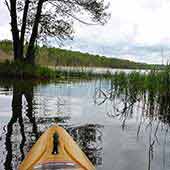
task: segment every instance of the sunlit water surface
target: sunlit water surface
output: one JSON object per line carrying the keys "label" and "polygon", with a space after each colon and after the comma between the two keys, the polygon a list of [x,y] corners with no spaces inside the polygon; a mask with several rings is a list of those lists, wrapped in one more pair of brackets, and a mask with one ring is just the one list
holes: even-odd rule
{"label": "sunlit water surface", "polygon": [[29,82],[12,82],[4,81],[0,83],[0,168],[2,170],[17,170],[18,165],[24,158],[27,153],[38,138],[46,129],[54,123],[57,123],[66,128],[96,167],[97,170],[170,170],[170,140],[169,125],[160,121],[155,118],[151,119],[145,115],[141,115],[141,107],[134,105],[131,114],[125,115],[118,115],[119,113],[116,109],[120,110],[124,107],[120,98],[113,101],[107,100],[104,92],[110,91],[111,82],[108,80],[93,80],[89,81],[50,83],[41,84]]}

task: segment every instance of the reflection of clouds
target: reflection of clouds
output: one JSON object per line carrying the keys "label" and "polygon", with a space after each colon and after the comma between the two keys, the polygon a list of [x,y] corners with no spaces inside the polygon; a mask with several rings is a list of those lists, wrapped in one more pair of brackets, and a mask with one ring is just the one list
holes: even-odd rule
{"label": "reflection of clouds", "polygon": [[[53,115],[57,116],[57,112],[63,114],[63,116],[70,116],[73,123],[83,124],[86,123],[100,123],[111,122],[112,120],[108,118],[105,114],[107,109],[112,107],[111,106],[111,105],[104,106],[100,106],[100,107],[94,104],[94,100],[93,100],[95,88],[101,85],[102,87],[106,87],[106,89],[109,85],[106,80],[101,82],[98,80],[93,80],[95,81],[85,82],[76,83],[64,84],[52,84],[48,86],[38,86],[35,91],[34,102],[35,100],[34,107],[33,105],[37,117],[45,115],[48,116],[52,117],[52,114]],[[49,94],[48,92],[49,89]]]}
{"label": "reflection of clouds", "polygon": [[[170,150],[169,135],[170,137],[169,125],[161,122],[158,124],[158,119],[153,118],[151,123],[149,118],[141,119],[142,102],[138,110],[136,105],[133,111],[134,115],[129,115],[126,127],[123,132],[119,125],[121,124],[123,119],[114,119],[107,116],[106,113],[112,111],[114,103],[119,109],[124,106],[121,102],[126,101],[117,98],[115,102],[108,100],[103,104],[98,107],[97,103],[102,101],[96,99],[96,106],[93,100],[95,89],[100,87],[104,92],[111,91],[110,81],[102,81],[91,81],[90,83],[80,84],[76,83],[71,85],[72,87],[67,90],[66,86],[69,86],[63,83],[59,88],[53,84],[54,90],[49,85],[49,91],[51,91],[52,96],[48,95],[48,87],[45,94],[38,87],[35,92],[33,102],[30,107],[30,109],[33,103],[33,113],[37,113],[36,115],[35,123],[37,127],[37,131],[38,135],[44,132],[53,122],[58,123],[66,128],[75,139],[89,156],[95,164],[100,165],[95,169],[100,170],[128,170],[126,169],[141,170],[146,169],[148,162],[148,157],[152,158],[152,150],[154,154],[153,160],[151,163],[153,169],[158,170],[163,169],[162,160],[163,158],[165,162],[165,169],[169,170],[169,165],[168,161]],[[25,154],[29,151],[36,139],[35,135],[32,131],[32,126],[33,126],[28,117],[23,116],[24,120],[24,128],[26,139],[27,139],[24,146],[24,150]],[[13,127],[13,134],[11,139],[12,145],[16,147],[12,149],[15,157],[12,163],[17,164],[17,158],[19,161],[20,151],[19,146],[21,142],[20,127],[17,120],[17,122]],[[0,159],[3,159],[0,163],[0,168],[3,167],[4,159],[3,154],[5,148],[0,150]],[[27,112],[28,108],[26,98],[22,104],[22,111]],[[57,114],[57,105],[60,105],[61,114]],[[139,130],[140,132],[138,136],[138,122],[142,121]],[[0,139],[0,146],[4,147],[4,142]],[[45,116],[40,112],[44,110],[47,111]],[[6,96],[3,96],[0,101],[6,100]],[[2,129],[0,123],[0,135],[1,135]],[[109,97],[109,93],[107,93],[106,97]],[[1,136],[3,140],[4,140],[5,136]],[[104,97],[105,96],[101,96],[103,101]],[[78,91],[75,95],[74,91]],[[159,137],[158,142],[156,136]],[[150,141],[147,140],[150,136]],[[155,129],[159,126],[158,130]],[[68,112],[70,115],[66,115]]]}
{"label": "reflection of clouds", "polygon": [[11,116],[11,110],[12,96],[8,96],[0,95],[0,116]]}
{"label": "reflection of clouds", "polygon": [[[109,102],[112,107],[112,109],[108,111],[107,115],[111,118],[120,120],[122,129],[125,132],[127,132],[128,137],[126,141],[121,149],[126,151],[123,155],[127,156],[131,160],[135,160],[133,156],[133,152],[135,153],[137,149],[135,145],[138,145],[138,141],[144,141],[145,145],[145,150],[147,154],[147,162],[148,170],[151,170],[156,163],[154,161],[160,162],[159,166],[164,168],[168,166],[166,158],[167,154],[166,150],[168,150],[170,143],[166,141],[169,134],[169,126],[170,122],[169,109],[170,104],[169,100],[170,96],[168,86],[165,87],[164,91],[160,90],[154,91],[153,89],[147,88],[142,91],[139,86],[135,86],[136,81],[129,83],[134,83],[132,87],[131,84],[124,84],[128,82],[123,81],[123,77],[120,77],[120,82],[116,84],[116,81],[111,84],[111,90],[103,89],[98,89],[96,96],[99,105],[107,105]],[[156,152],[160,150],[160,147],[163,151],[161,156]],[[125,168],[130,169],[130,165]]]}
{"label": "reflection of clouds", "polygon": [[35,96],[36,104],[36,111],[40,117],[41,113],[42,114],[48,115],[49,112],[49,114],[54,113],[55,114],[62,112],[60,113],[66,114],[70,114],[73,116],[82,116],[83,113],[87,106],[87,98],[85,97],[81,97],[63,96],[52,97],[42,96]]}

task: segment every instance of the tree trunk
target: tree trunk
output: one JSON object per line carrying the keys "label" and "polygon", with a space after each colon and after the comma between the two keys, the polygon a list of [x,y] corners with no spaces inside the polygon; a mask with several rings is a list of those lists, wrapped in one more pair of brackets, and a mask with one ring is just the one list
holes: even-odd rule
{"label": "tree trunk", "polygon": [[26,56],[26,60],[28,63],[35,64],[35,43],[38,33],[38,28],[41,17],[42,8],[44,0],[39,0],[38,4],[37,11],[33,27],[31,36],[28,47]]}
{"label": "tree trunk", "polygon": [[29,4],[30,0],[25,0],[25,4],[24,9],[22,21],[21,33],[20,42],[21,48],[20,46],[21,51],[21,55],[23,59],[24,57],[24,41],[25,33],[26,29],[27,17],[29,6]]}
{"label": "tree trunk", "polygon": [[16,5],[16,0],[10,0],[10,4],[11,8],[10,10],[11,20],[11,28],[13,40],[13,44],[14,56],[14,60],[22,60],[21,51],[20,52],[21,46],[20,48],[19,33],[17,20]]}

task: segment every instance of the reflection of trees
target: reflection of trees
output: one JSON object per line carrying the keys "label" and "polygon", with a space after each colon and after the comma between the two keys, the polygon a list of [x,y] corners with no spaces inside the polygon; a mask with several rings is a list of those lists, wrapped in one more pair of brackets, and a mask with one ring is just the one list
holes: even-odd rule
{"label": "reflection of trees", "polygon": [[135,83],[128,86],[128,84],[125,85],[115,84],[112,81],[110,90],[100,89],[102,88],[96,89],[95,94],[94,100],[95,104],[100,105],[104,104],[109,102],[112,109],[112,110],[109,111],[108,116],[115,118],[115,117],[119,118],[123,120],[123,122],[122,126],[125,126],[125,123],[127,119],[133,117],[135,111],[138,111],[138,114],[141,115],[146,118],[152,118],[150,119],[156,118],[160,119],[162,122],[170,124],[170,89],[167,88],[161,91],[155,91],[153,87],[149,89],[138,89],[138,87]]}
{"label": "reflection of trees", "polygon": [[[23,160],[25,156],[24,153],[24,147],[26,140],[26,136],[24,128],[24,122],[22,110],[23,109],[22,96],[25,96],[27,103],[27,114],[26,114],[30,121],[32,125],[32,131],[37,137],[37,128],[36,124],[35,117],[33,114],[33,105],[32,107],[33,101],[33,87],[30,83],[28,86],[24,86],[26,85],[22,83],[20,84],[13,84],[13,90],[12,109],[12,116],[8,124],[7,125],[6,142],[5,143],[7,152],[6,159],[4,166],[6,170],[12,170],[13,168],[12,169],[13,152],[16,148],[14,148],[12,140],[12,137],[16,137],[17,134],[15,134],[14,129],[14,124],[19,124],[21,137],[22,137],[20,144],[20,158],[17,160]],[[29,85],[29,89],[28,87]]]}
{"label": "reflection of trees", "polygon": [[26,111],[26,115],[29,119],[29,120],[32,125],[32,131],[35,135],[37,139],[38,137],[38,135],[37,126],[34,113],[33,106],[33,86],[31,86],[29,91],[27,91],[29,90],[25,91],[24,95],[28,104],[27,110]]}
{"label": "reflection of trees", "polygon": [[102,165],[102,134],[102,128],[104,128],[100,125],[94,124],[89,124],[87,125],[70,128],[68,128],[69,133],[70,133],[82,149],[88,157],[92,162],[94,165],[99,166],[97,165]]}
{"label": "reflection of trees", "polygon": [[[62,114],[49,115],[50,117],[47,115],[42,116],[38,115],[37,116],[34,114],[41,111],[41,102],[39,105],[38,101],[35,101],[34,90],[35,85],[30,82],[24,82],[20,81],[20,82],[11,83],[10,87],[14,88],[13,89],[12,108],[12,115],[10,120],[7,125],[6,130],[6,139],[5,144],[7,153],[4,165],[5,170],[12,170],[16,169],[19,164],[24,158],[26,154],[30,149],[40,135],[53,123],[58,123],[66,128],[69,132],[80,145],[84,151],[94,164],[98,165],[102,165],[102,155],[101,157],[102,149],[102,140],[101,142],[102,134],[102,127],[99,125],[87,125],[79,127],[70,127],[69,124],[70,117],[62,113]],[[5,85],[6,86],[9,84]],[[26,105],[25,103],[26,100]]]}
{"label": "reflection of trees", "polygon": [[[71,117],[49,117],[51,118],[45,117],[35,117],[35,113],[36,111],[34,107],[35,103],[34,98],[34,92],[33,94],[34,85],[37,85],[29,81],[23,82],[24,81],[21,81],[17,82],[10,82],[10,87],[14,88],[13,89],[12,108],[12,116],[10,120],[7,125],[6,140],[5,144],[7,153],[6,158],[4,165],[5,170],[11,170],[19,164],[19,162],[23,160],[25,156],[25,154],[32,146],[36,141],[40,134],[44,131],[46,127],[50,126],[52,122],[56,123],[60,122],[64,123]],[[27,103],[25,106],[23,98],[24,96]],[[41,126],[41,130],[38,130],[38,125]],[[19,128],[19,133],[17,132],[18,130]],[[5,83],[5,87],[7,87],[6,85]]]}
{"label": "reflection of trees", "polygon": [[121,126],[124,131],[124,129],[128,120],[134,117],[138,114],[139,119],[137,131],[137,139],[139,136],[142,128],[148,131],[149,143],[148,144],[148,170],[151,170],[151,163],[154,157],[154,151],[156,144],[160,146],[159,136],[159,132],[165,132],[164,137],[163,148],[164,146],[163,164],[165,167],[165,150],[166,138],[170,123],[170,91],[169,87],[163,88],[159,91],[155,91],[154,84],[150,84],[150,88],[146,89],[140,89],[140,84],[136,84],[132,82],[129,85],[125,82],[119,84],[111,82],[110,89],[102,89],[100,88],[95,90],[95,96],[94,100],[95,104],[100,105],[105,104],[110,106],[107,115],[111,118],[116,118],[121,120]]}
{"label": "reflection of trees", "polygon": [[22,137],[22,141],[20,147],[22,157],[24,157],[23,148],[24,142],[25,144],[25,139],[24,128],[22,114],[22,94],[14,85],[13,89],[13,93],[12,108],[12,115],[11,119],[8,124],[7,127],[6,142],[5,142],[7,153],[6,160],[4,164],[6,170],[11,170],[13,169],[11,164],[13,156],[12,153],[12,146],[11,137],[13,133],[13,126],[17,121],[18,119],[20,126],[20,130]]}

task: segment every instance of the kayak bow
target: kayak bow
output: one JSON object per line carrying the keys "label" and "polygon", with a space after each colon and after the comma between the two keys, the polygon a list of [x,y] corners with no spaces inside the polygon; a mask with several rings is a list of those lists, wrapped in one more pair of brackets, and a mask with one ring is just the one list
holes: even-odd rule
{"label": "kayak bow", "polygon": [[[49,129],[45,131],[34,145],[27,155],[23,161],[19,166],[19,170],[57,170],[57,169],[61,170],[65,169],[72,170],[94,170],[95,168],[88,158],[87,157],[79,147],[70,135],[61,127],[57,125],[52,125]],[[58,141],[57,151],[58,152],[54,153],[54,146]],[[56,134],[58,134],[57,142],[54,142]]]}

